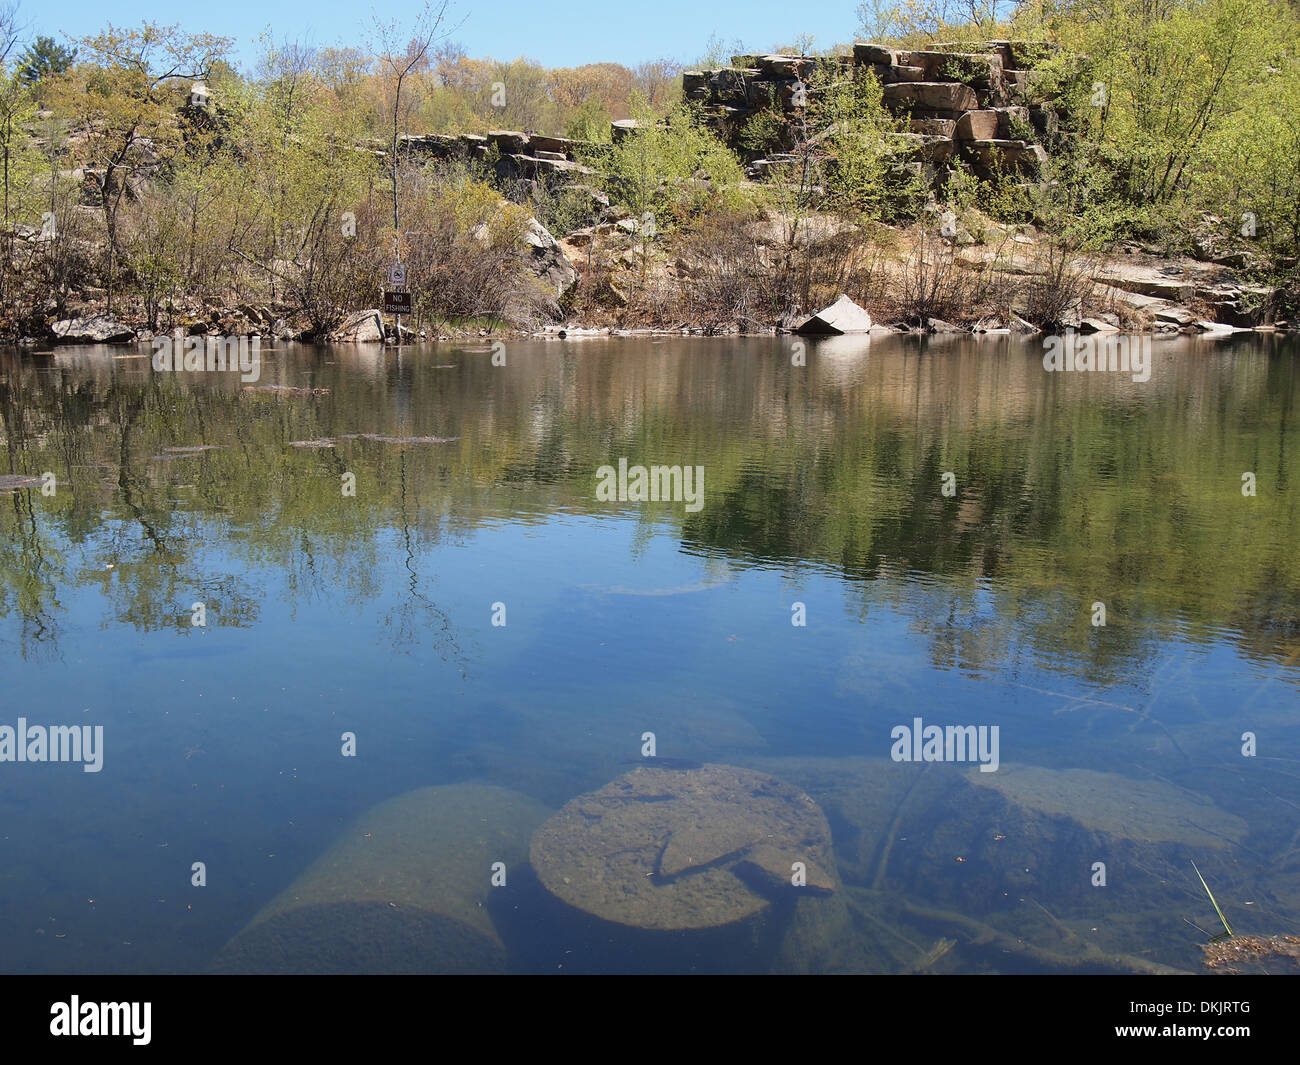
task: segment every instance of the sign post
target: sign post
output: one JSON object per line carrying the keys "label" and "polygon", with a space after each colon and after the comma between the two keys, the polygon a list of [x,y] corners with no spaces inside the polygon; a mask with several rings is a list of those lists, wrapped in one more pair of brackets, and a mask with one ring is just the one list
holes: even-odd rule
{"label": "sign post", "polygon": [[396,323],[396,336],[399,347],[402,342],[401,319],[403,313],[411,314],[411,295],[407,287],[407,271],[404,263],[397,261],[390,266],[389,275],[390,289],[384,291],[384,312],[394,314]]}

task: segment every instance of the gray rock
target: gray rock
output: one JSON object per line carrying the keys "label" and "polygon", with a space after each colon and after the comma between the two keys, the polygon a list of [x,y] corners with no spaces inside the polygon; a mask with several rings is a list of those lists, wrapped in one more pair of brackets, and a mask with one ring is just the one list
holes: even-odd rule
{"label": "gray rock", "polygon": [[979,166],[989,168],[1000,165],[1024,171],[1037,172],[1047,163],[1048,157],[1046,151],[1039,145],[1018,140],[998,139],[982,139],[969,142],[963,146],[972,155]]}
{"label": "gray rock", "polygon": [[502,153],[523,153],[529,142],[528,135],[519,131],[497,130],[490,130],[487,135],[489,143],[495,144]]}
{"label": "gray rock", "polygon": [[52,334],[56,341],[66,343],[127,343],[136,339],[136,333],[134,329],[106,315],[98,314],[57,321],[52,325]]}
{"label": "gray rock", "polygon": [[957,334],[970,332],[970,330],[958,325],[933,317],[927,319],[928,332],[935,334]]}
{"label": "gray rock", "polygon": [[536,276],[545,283],[556,301],[561,300],[572,288],[577,281],[577,272],[559,244],[546,228],[535,219],[530,218],[524,239],[532,250],[531,267]]}
{"label": "gray rock", "polygon": [[1183,326],[1191,325],[1199,320],[1199,315],[1185,307],[1174,306],[1160,309],[1155,312],[1155,317],[1157,321]]}
{"label": "gray rock", "polygon": [[[502,788],[471,784],[421,788],[381,803],[350,824],[335,843],[257,914],[219,953],[209,968],[220,973],[498,973],[508,968],[507,951],[488,908],[490,894],[511,892],[511,887],[493,888],[489,879],[493,862],[505,862],[511,876],[526,863],[529,834],[550,812],[534,799]],[[328,440],[298,442],[311,447],[328,446]]]}
{"label": "gray rock", "polygon": [[910,121],[909,128],[910,132],[923,135],[944,137],[951,140],[954,136],[958,123],[951,119],[929,118],[915,118]]}
{"label": "gray rock", "polygon": [[894,50],[882,45],[866,42],[856,42],[853,47],[854,58],[856,63],[863,64],[876,64],[890,66],[899,65],[898,53]]}
{"label": "gray rock", "polygon": [[535,152],[544,151],[558,153],[568,156],[574,153],[579,144],[571,139],[539,134],[529,134],[529,142],[531,149]]}
{"label": "gray rock", "polygon": [[385,333],[382,315],[378,309],[368,309],[350,314],[339,327],[328,336],[330,340],[338,342],[371,343],[382,343]]}
{"label": "gray rock", "polygon": [[1091,317],[1086,317],[1081,319],[1078,332],[1087,334],[1098,333],[1115,333],[1119,332],[1118,328],[1112,323],[1101,318]]}
{"label": "gray rock", "polygon": [[618,142],[630,135],[640,128],[640,123],[635,119],[629,118],[615,120],[611,122],[611,131],[614,142]]}
{"label": "gray rock", "polygon": [[[613,923],[645,929],[679,930],[711,928],[741,921],[764,910],[773,900],[803,892],[812,895],[835,892],[838,881],[829,828],[820,809],[805,793],[777,778],[731,766],[708,764],[695,769],[639,768],[586,795],[574,799],[536,831],[530,847],[530,862],[546,890],[571,906]],[[795,864],[802,863],[808,881],[802,889],[792,883]]]}
{"label": "gray rock", "polygon": [[998,113],[992,109],[967,111],[955,124],[954,138],[964,142],[990,140],[997,138],[999,129]]}

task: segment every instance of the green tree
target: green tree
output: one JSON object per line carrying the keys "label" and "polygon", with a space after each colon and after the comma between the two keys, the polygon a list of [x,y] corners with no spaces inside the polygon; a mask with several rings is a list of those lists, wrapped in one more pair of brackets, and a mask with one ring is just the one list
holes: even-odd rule
{"label": "green tree", "polygon": [[28,46],[19,58],[17,72],[19,78],[30,86],[48,77],[60,75],[68,71],[72,67],[77,55],[76,50],[58,44],[50,37],[38,36],[36,40]]}
{"label": "green tree", "polygon": [[207,78],[213,62],[229,48],[231,41],[210,34],[186,35],[176,26],[164,27],[145,21],[138,30],[110,27],[79,42],[96,64],[85,68],[78,85],[70,86],[63,100],[80,124],[82,164],[99,175],[100,205],[106,236],[106,265],[104,273],[107,310],[112,313],[119,240],[119,223],[122,204],[129,185],[151,172],[181,145],[173,116],[184,99],[190,82]]}

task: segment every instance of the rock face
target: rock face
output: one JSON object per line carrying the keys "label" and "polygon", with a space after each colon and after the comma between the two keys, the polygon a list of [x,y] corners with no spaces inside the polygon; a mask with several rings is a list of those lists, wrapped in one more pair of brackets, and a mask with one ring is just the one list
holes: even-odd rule
{"label": "rock face", "polygon": [[534,180],[555,177],[580,179],[594,172],[577,160],[596,146],[565,138],[514,131],[496,130],[485,135],[469,134],[455,135],[445,134],[409,135],[401,138],[399,151],[435,159],[458,159],[491,162],[497,178],[506,181]]}
{"label": "rock face", "polygon": [[[569,905],[610,922],[641,929],[668,930],[703,929],[730,924],[760,913],[776,898],[831,893],[838,885],[826,819],[812,799],[790,784],[765,774],[709,763],[697,769],[638,768],[594,792],[572,800],[535,833],[530,850],[532,867],[547,890]],[[807,886],[793,886],[795,863],[803,863]]]}
{"label": "rock face", "polygon": [[534,800],[504,788],[465,784],[415,790],[374,807],[346,829],[338,842],[265,908],[220,953],[210,968],[225,973],[489,973],[506,969],[506,950],[486,907],[490,892],[509,892],[511,887],[491,888],[491,864],[500,861],[512,870],[525,861],[528,835],[550,812]]}
{"label": "rock face", "polygon": [[571,290],[578,277],[577,272],[559,244],[546,228],[534,218],[530,218],[524,239],[532,250],[531,267],[557,302]]}
{"label": "rock face", "polygon": [[868,332],[872,327],[873,323],[869,313],[858,305],[844,293],[834,303],[806,319],[794,328],[793,332],[799,334],[822,335],[836,335]]}
{"label": "rock face", "polygon": [[[895,141],[902,149],[916,149],[927,164],[941,168],[960,161],[982,172],[998,167],[1036,177],[1047,155],[1038,138],[1050,145],[1059,124],[1052,102],[1033,98],[1030,68],[1051,46],[995,39],[980,46],[937,44],[926,50],[900,50],[869,42],[856,42],[852,54],[833,59],[846,69],[869,69],[881,83],[884,103],[896,116],[907,117],[910,133],[927,138],[921,145]],[[813,75],[816,59],[775,55],[734,55],[731,67],[683,74],[685,97],[700,104],[714,127],[748,159],[751,177],[762,178],[780,156],[780,149],[761,158],[745,147],[740,136],[750,118],[765,109],[793,119],[818,91],[804,83]],[[792,147],[788,134],[783,149]]]}
{"label": "rock face", "polygon": [[99,314],[58,321],[52,326],[53,337],[57,341],[67,343],[125,343],[135,340],[136,334],[134,329],[106,315]]}

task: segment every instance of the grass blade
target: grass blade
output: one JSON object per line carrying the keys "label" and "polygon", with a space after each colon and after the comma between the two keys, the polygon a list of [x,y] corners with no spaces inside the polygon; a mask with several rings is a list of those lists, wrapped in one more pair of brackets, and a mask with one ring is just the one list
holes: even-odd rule
{"label": "grass blade", "polygon": [[1234,934],[1217,902],[1196,865],[1192,860],[1192,865],[1219,917],[1226,931],[1228,936],[1233,936]]}

